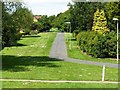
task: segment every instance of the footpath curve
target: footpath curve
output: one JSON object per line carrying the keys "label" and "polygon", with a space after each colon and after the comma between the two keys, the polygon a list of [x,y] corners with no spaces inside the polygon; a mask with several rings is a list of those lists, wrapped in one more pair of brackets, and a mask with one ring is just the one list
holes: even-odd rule
{"label": "footpath curve", "polygon": [[49,57],[52,58],[60,59],[67,62],[70,62],[82,64],[86,64],[100,66],[106,65],[108,67],[116,68],[120,68],[120,64],[114,64],[110,63],[98,62],[89,61],[76,59],[70,58],[67,56],[67,50],[65,42],[64,33],[58,33],[55,39],[51,49]]}

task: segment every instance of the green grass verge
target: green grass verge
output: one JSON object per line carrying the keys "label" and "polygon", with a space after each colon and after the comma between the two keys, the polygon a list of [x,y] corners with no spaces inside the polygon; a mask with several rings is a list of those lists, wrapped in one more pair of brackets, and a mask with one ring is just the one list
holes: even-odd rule
{"label": "green grass verge", "polygon": [[30,35],[29,37],[29,35],[22,38],[20,38],[22,39],[18,41],[18,45],[16,46],[9,47],[5,47],[3,51],[2,49],[2,54],[4,55],[8,55],[23,56],[48,56],[53,42],[56,35],[56,33],[40,33],[40,34],[32,36]]}
{"label": "green grass verge", "polygon": [[[86,83],[42,83],[28,82],[3,82],[3,88],[37,88],[35,87],[40,88],[88,88],[90,89],[88,90],[92,90],[89,88],[114,88],[118,88],[118,84],[102,84],[104,83],[100,84],[97,84],[93,83],[95,84],[91,83],[93,84],[89,83],[88,84]],[[110,90],[112,89],[108,89]]]}
{"label": "green grass verge", "polygon": [[[32,79],[49,80],[96,80],[100,81],[101,79],[102,69],[103,68],[99,66],[95,66],[89,65],[79,64],[67,62],[62,61],[53,59],[49,59],[48,57],[15,57],[11,57],[5,58],[8,56],[4,56],[6,57],[3,57],[4,63],[3,70],[2,74],[4,75],[1,77],[8,79],[6,78],[19,79]],[[108,81],[117,81],[118,79],[118,70],[113,68],[106,67],[106,73],[105,80]]]}
{"label": "green grass verge", "polygon": [[[84,53],[80,50],[78,44],[77,46],[77,41],[73,39],[71,40],[71,44],[72,48],[70,49],[69,47],[70,43],[70,33],[66,33],[65,35],[67,48],[68,55],[69,57],[78,59],[82,60],[86,60],[98,62],[102,62],[113,63],[117,63],[116,59],[106,58],[98,58],[92,57],[88,55],[85,53]],[[68,39],[69,37],[69,40],[66,39]]]}

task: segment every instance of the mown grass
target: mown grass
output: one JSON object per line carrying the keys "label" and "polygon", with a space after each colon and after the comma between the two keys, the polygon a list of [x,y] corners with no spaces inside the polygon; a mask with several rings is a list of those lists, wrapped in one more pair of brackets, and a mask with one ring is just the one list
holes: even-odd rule
{"label": "mown grass", "polygon": [[[73,39],[73,36],[71,40],[71,46],[73,47],[70,50],[69,45],[70,45],[70,33],[67,33],[65,34],[65,38],[66,38],[66,44],[67,44],[67,52],[68,52],[68,56],[72,58],[80,59],[80,60],[89,60],[89,61],[95,61],[95,62],[107,62],[107,63],[117,63],[116,59],[112,59],[112,58],[96,58],[86,54],[86,53],[83,52],[79,49],[79,46],[77,45],[77,41],[75,39]],[[72,35],[71,36],[72,36]]]}
{"label": "mown grass", "polygon": [[52,41],[53,42],[56,35],[56,33],[40,33],[40,34],[32,36],[29,36],[29,35],[22,38],[20,39],[22,40],[18,41],[18,45],[17,46],[7,47],[3,49],[5,50],[2,50],[2,54],[4,55],[8,55],[23,56],[48,56],[49,53],[52,45]]}
{"label": "mown grass", "polygon": [[[118,84],[108,84],[100,83],[102,84],[92,83],[42,83],[36,82],[38,83],[32,82],[3,82],[3,88],[16,88],[14,87],[19,88],[37,88],[35,87],[42,88],[82,88],[80,90],[83,88],[87,88],[83,90],[91,90],[90,88],[109,88],[109,89],[106,90],[112,90],[110,88],[115,88],[117,88],[113,90],[118,90],[117,87],[118,89]],[[92,89],[92,90],[96,90],[97,89]],[[101,89],[99,90],[104,90],[102,89]]]}
{"label": "mown grass", "polygon": [[[57,33],[42,33],[36,36],[27,36],[21,39],[18,43],[19,43],[18,46],[7,47],[2,50],[2,78],[7,79],[18,79],[37,80],[95,80],[99,81],[101,80],[101,76],[102,68],[103,67],[90,65],[78,64],[69,62],[65,62],[61,60],[56,59],[52,59],[48,57],[49,55],[50,49],[55,38],[56,34]],[[105,81],[117,81],[118,79],[118,70],[114,68],[108,68],[107,66],[106,71]],[[18,86],[22,83],[20,82],[3,82],[3,87],[24,87],[24,85]],[[37,83],[34,83],[30,84],[30,87],[39,87],[39,84]],[[52,84],[47,83],[47,84],[41,84],[41,87],[44,87],[48,84],[48,87],[54,87],[50,85]],[[63,87],[71,86],[67,84],[63,85],[62,83]],[[88,87],[91,85],[86,84],[86,88],[88,85]],[[77,83],[75,86],[74,84],[72,85],[77,87]],[[82,84],[81,85],[82,87]],[[99,85],[98,86],[99,88]]]}
{"label": "mown grass", "polygon": [[[9,56],[11,57],[5,56],[3,58],[3,70],[2,75],[3,73],[3,78],[8,79],[12,78],[13,79],[32,79],[49,80],[96,80],[100,81],[101,79],[102,71],[102,67],[98,66],[89,65],[79,64],[67,62],[62,61],[55,59],[50,59],[47,57],[17,57]],[[106,69],[106,73],[105,80],[108,81],[117,81],[118,79],[118,70],[116,69],[107,67]]]}

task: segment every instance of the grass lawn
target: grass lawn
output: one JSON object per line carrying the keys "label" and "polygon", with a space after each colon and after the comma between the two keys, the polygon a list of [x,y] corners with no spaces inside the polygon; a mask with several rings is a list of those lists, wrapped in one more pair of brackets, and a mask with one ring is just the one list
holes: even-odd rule
{"label": "grass lawn", "polygon": [[[95,84],[91,83],[86,84],[88,83],[42,83],[36,82],[38,83],[32,82],[3,82],[3,88],[16,88],[14,87],[19,88],[37,88],[35,87],[44,88],[89,88],[87,90],[92,90],[90,88],[99,88],[97,87],[101,88],[118,88],[118,84],[97,84],[93,83]],[[116,90],[118,89],[113,89]],[[108,89],[110,90],[112,89]]]}
{"label": "grass lawn", "polygon": [[[101,80],[101,77],[102,67],[98,66],[94,66],[90,65],[79,64],[67,62],[62,61],[54,59],[50,59],[47,57],[29,57],[31,58],[25,57],[17,57],[9,56],[11,57],[5,56],[3,58],[3,73],[2,71],[3,76],[2,77],[6,79],[8,78],[11,79],[32,79],[49,80]],[[105,80],[108,81],[117,81],[118,79],[118,70],[116,69],[107,67],[106,70],[106,75]]]}
{"label": "grass lawn", "polygon": [[37,35],[35,35],[29,36],[29,35],[22,38],[20,38],[22,39],[18,41],[18,45],[17,46],[7,47],[3,49],[5,50],[2,50],[2,55],[10,55],[8,56],[13,55],[20,57],[18,56],[48,56],[49,53],[53,42],[55,37],[56,37],[56,33],[41,33]]}
{"label": "grass lawn", "polygon": [[[65,35],[67,48],[68,55],[69,57],[78,59],[82,60],[86,60],[98,62],[102,62],[113,63],[117,63],[116,59],[106,58],[98,58],[92,57],[88,55],[85,53],[84,53],[80,50],[78,44],[77,46],[77,41],[73,39],[71,41],[72,46],[71,44],[72,48],[70,49],[69,50],[70,38],[70,33],[66,33]],[[69,38],[69,40],[66,39]]]}
{"label": "grass lawn", "polygon": [[[2,50],[2,78],[5,79],[17,79],[44,80],[95,80],[99,81],[101,80],[101,76],[102,68],[103,67],[90,65],[78,64],[69,62],[65,62],[61,60],[56,59],[52,59],[48,57],[50,50],[51,47],[56,35],[56,33],[40,33],[39,35],[33,36],[27,36],[21,39],[18,43],[19,43],[18,46],[7,47]],[[22,82],[3,82],[3,87],[46,87],[53,87],[55,84],[49,83],[31,83],[27,85],[29,86],[23,84]],[[118,79],[118,70],[114,68],[111,68],[107,67],[106,69],[106,73],[105,80],[108,81],[117,81]],[[78,87],[83,87],[82,83],[81,85],[76,83],[67,83],[63,84],[56,83],[55,87],[59,87],[61,84],[61,87],[73,87],[71,86]],[[99,85],[94,84],[90,85],[86,84],[86,87],[91,87],[89,86],[96,87],[102,87],[101,85],[103,84]],[[113,87],[117,87],[117,85],[109,84],[110,85],[103,86],[103,87]]]}

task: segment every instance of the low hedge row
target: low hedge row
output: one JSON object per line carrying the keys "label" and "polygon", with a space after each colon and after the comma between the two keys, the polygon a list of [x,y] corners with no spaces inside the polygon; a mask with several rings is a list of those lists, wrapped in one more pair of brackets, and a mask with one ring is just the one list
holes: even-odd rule
{"label": "low hedge row", "polygon": [[[80,32],[77,36],[77,41],[79,45],[81,50],[83,50],[83,52],[88,52],[86,53],[95,57],[101,57],[99,58],[110,57],[116,57],[117,39],[116,41],[117,36],[116,38],[116,34],[115,32],[111,32],[105,35],[99,34],[95,32],[91,32],[90,31],[86,32]],[[120,47],[119,50],[120,52]]]}

